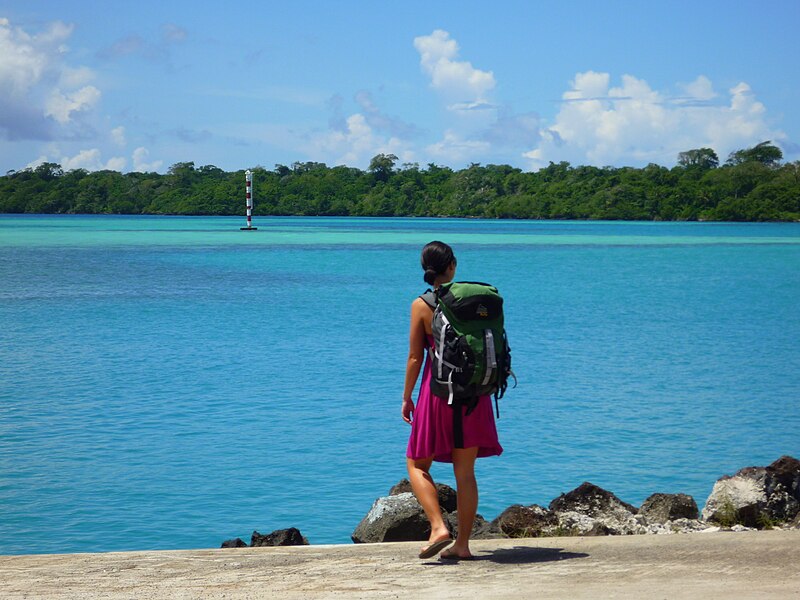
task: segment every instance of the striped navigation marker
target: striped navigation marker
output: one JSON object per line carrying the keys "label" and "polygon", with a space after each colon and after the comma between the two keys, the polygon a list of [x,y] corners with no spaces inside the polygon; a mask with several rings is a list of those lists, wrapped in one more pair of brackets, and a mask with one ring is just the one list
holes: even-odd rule
{"label": "striped navigation marker", "polygon": [[240,227],[240,230],[249,231],[258,229],[252,226],[253,193],[252,190],[252,174],[250,170],[245,171],[246,187],[246,205],[247,227]]}

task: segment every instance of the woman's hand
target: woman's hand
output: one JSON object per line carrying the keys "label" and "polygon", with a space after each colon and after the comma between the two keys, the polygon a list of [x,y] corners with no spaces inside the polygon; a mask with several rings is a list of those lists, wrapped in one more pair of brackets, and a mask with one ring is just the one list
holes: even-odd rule
{"label": "woman's hand", "polygon": [[413,400],[410,398],[403,400],[402,407],[401,411],[403,420],[409,424],[413,423],[412,422],[412,416],[415,408]]}

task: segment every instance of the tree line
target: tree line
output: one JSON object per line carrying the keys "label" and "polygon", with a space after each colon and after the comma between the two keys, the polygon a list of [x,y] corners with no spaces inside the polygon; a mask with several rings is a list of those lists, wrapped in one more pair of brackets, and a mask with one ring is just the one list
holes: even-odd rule
{"label": "tree line", "polygon": [[[714,149],[700,148],[679,153],[676,166],[671,169],[652,163],[642,168],[577,166],[561,161],[531,173],[506,165],[476,164],[457,171],[430,163],[422,168],[416,163],[399,164],[393,154],[377,154],[366,170],[344,166],[329,167],[319,162],[296,162],[289,166],[278,164],[272,171],[260,166],[252,168],[256,215],[391,216],[428,216],[547,219],[771,221],[800,221],[800,161],[782,163],[782,150],[768,141],[732,153],[722,165]],[[0,213],[154,214],[159,215],[239,215],[244,213],[244,171],[227,172],[212,165],[196,167],[192,161],[173,164],[166,174],[75,169],[65,172],[57,163],[47,163],[0,176]]]}

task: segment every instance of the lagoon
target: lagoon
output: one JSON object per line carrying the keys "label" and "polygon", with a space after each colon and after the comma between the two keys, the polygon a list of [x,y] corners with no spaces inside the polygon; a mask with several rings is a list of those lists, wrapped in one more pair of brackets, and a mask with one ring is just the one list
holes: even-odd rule
{"label": "lagoon", "polygon": [[[498,431],[506,453],[478,462],[482,514],[490,519],[512,503],[544,503],[588,480],[637,505],[653,492],[689,492],[701,507],[716,478],[748,464],[768,464],[783,454],[800,455],[800,311],[800,223],[675,223],[334,218],[260,218],[255,232],[238,231],[244,220],[226,217],[0,215],[0,553],[27,553],[214,547],[227,538],[296,525],[312,543],[344,543],[374,500],[405,475],[404,453],[408,430],[399,415],[410,301],[425,289],[417,256],[422,245],[434,238],[453,244],[459,259],[458,279],[492,281],[506,298],[507,327],[519,385],[502,400]],[[442,464],[433,475],[452,486],[452,473]]]}

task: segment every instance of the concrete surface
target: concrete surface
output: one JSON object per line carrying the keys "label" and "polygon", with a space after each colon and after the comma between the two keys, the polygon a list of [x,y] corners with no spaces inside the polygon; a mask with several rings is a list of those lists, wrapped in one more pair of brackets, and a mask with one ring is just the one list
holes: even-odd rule
{"label": "concrete surface", "polygon": [[648,599],[699,598],[800,598],[800,531],[775,531],[735,533],[727,532],[661,536],[573,537],[474,541],[472,548],[477,561],[454,563],[416,559],[419,543],[177,551],[158,551],[57,555],[0,556],[0,596],[3,600],[64,598],[73,599],[151,599],[174,598],[198,599],[367,598],[637,598]]}

